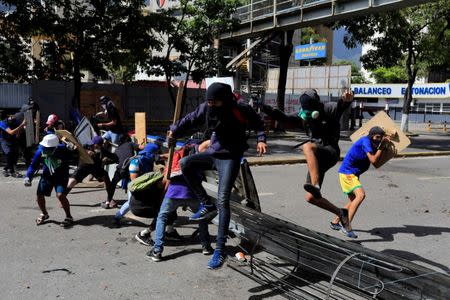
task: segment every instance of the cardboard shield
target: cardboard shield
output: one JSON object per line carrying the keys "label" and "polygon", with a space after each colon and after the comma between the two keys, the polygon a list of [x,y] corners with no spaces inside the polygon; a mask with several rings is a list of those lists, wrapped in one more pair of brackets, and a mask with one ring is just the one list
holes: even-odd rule
{"label": "cardboard shield", "polygon": [[55,133],[61,141],[66,142],[70,142],[74,144],[79,154],[79,158],[80,164],[92,164],[94,163],[92,159],[87,152],[74,136],[68,131],[66,130],[56,130]]}
{"label": "cardboard shield", "polygon": [[406,148],[411,143],[408,137],[398,128],[394,122],[383,110],[376,114],[376,115],[350,136],[350,138],[354,143],[363,136],[367,136],[371,128],[375,126],[378,126],[384,129],[386,133],[390,138],[390,142],[387,148],[383,152],[381,158],[379,167],[383,165],[392,158],[398,153]]}

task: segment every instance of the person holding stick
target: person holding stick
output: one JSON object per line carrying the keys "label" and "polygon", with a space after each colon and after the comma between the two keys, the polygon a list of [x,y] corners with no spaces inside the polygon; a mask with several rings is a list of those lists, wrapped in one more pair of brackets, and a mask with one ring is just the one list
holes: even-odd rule
{"label": "person holding stick", "polygon": [[353,100],[353,95],[350,90],[345,91],[338,102],[332,102],[322,103],[315,89],[304,90],[300,97],[301,109],[296,115],[286,115],[282,112],[274,109],[267,105],[263,106],[263,111],[269,116],[279,121],[286,122],[295,123],[302,127],[310,138],[297,146],[301,146],[306,159],[308,170],[306,182],[303,186],[306,192],[305,200],[309,203],[319,207],[339,216],[339,221],[345,229],[352,230],[348,218],[348,210],[345,208],[339,208],[322,196],[321,189],[325,174],[330,169],[338,162],[340,155],[340,150],[338,143],[340,136],[340,119],[343,113],[349,106]]}
{"label": "person holding stick", "polygon": [[214,254],[208,264],[208,269],[216,269],[222,266],[226,257],[225,247],[230,219],[230,196],[232,187],[239,171],[240,162],[244,152],[248,147],[246,129],[257,129],[257,151],[259,155],[265,153],[267,148],[263,122],[259,116],[251,107],[244,103],[235,101],[230,85],[216,82],[208,87],[206,95],[206,101],[199,105],[195,110],[173,124],[168,133],[169,143],[174,144],[174,138],[179,137],[185,130],[206,124],[205,140],[210,139],[210,144],[206,151],[183,158],[180,163],[185,180],[200,203],[199,210],[190,217],[191,220],[201,220],[206,219],[216,212],[216,206],[205,191],[197,174],[202,171],[216,169],[219,174],[219,181],[217,201],[217,206],[219,217],[219,222],[216,247]]}

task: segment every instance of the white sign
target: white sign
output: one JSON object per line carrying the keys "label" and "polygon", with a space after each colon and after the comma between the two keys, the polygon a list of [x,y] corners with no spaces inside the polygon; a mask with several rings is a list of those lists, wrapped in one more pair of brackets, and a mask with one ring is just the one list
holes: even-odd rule
{"label": "white sign", "polygon": [[218,82],[227,84],[231,86],[233,92],[235,90],[234,87],[234,82],[233,77],[213,77],[211,78],[205,78],[206,88],[207,89],[213,83]]}
{"label": "white sign", "polygon": [[[408,84],[352,84],[352,89],[355,98],[403,98]],[[414,84],[412,90],[412,94],[413,98],[450,98],[450,83],[430,83],[428,84]]]}

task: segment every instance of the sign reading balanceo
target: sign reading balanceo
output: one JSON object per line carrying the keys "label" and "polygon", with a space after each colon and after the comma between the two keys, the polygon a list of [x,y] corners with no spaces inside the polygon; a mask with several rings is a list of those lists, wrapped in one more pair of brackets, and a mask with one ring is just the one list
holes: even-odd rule
{"label": "sign reading balanceo", "polygon": [[[406,84],[352,84],[352,90],[355,97],[366,98],[403,98],[405,94],[407,86]],[[412,89],[412,94],[413,98],[450,98],[450,83],[431,83],[429,84],[415,84]]]}

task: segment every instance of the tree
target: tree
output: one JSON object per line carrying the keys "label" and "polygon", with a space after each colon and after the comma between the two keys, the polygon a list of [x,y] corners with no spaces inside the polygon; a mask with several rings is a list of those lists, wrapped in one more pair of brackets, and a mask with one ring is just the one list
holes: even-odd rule
{"label": "tree", "polygon": [[162,10],[159,14],[159,26],[154,31],[155,36],[158,36],[158,41],[165,46],[164,50],[148,59],[145,68],[149,75],[164,75],[166,80],[170,97],[173,104],[175,104],[175,96],[171,88],[172,79],[177,76],[183,75],[186,81],[190,78],[199,84],[205,77],[216,75],[221,67],[218,49],[213,46],[215,40],[222,32],[230,30],[237,22],[230,18],[240,0],[181,0],[178,7]]}
{"label": "tree", "polygon": [[407,75],[404,68],[400,66],[393,66],[391,67],[380,67],[372,71],[371,76],[375,79],[376,83],[407,83],[408,79]]}
{"label": "tree", "polygon": [[366,69],[373,70],[379,67],[389,67],[400,65],[405,68],[407,75],[407,88],[405,93],[401,126],[402,131],[408,131],[408,123],[413,85],[420,71],[432,64],[436,64],[445,59],[445,54],[449,50],[442,50],[443,46],[448,48],[449,42],[450,16],[450,0],[441,0],[430,3],[387,13],[366,16],[338,22],[335,27],[345,26],[350,34],[343,40],[347,47],[353,47],[358,43],[371,43],[375,48],[360,58]]}
{"label": "tree", "polygon": [[41,50],[38,57],[34,57],[32,73],[38,79],[74,80],[74,96],[73,107],[79,108],[81,86],[82,70],[87,70],[91,72],[97,77],[108,78],[108,68],[119,68],[125,62],[129,65],[136,65],[150,52],[152,47],[159,47],[158,43],[148,35],[148,31],[157,21],[153,15],[143,15],[143,0],[111,1],[88,0],[82,1],[52,0],[41,1],[29,0],[3,0],[3,2],[14,6],[14,10],[5,18],[7,23],[18,28],[17,32],[21,34],[16,39],[23,41],[32,39],[37,40],[41,43]]}

